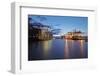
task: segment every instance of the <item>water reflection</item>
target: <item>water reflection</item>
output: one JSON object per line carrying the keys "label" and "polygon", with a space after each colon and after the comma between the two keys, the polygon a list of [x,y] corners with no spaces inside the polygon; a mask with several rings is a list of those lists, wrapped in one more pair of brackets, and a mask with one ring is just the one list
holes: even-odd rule
{"label": "water reflection", "polygon": [[80,42],[80,47],[81,57],[83,57],[84,45],[84,41],[82,40],[78,41]]}
{"label": "water reflection", "polygon": [[86,41],[82,40],[68,40],[58,39],[55,39],[51,40],[43,41],[29,42],[29,44],[28,48],[29,46],[28,51],[28,60],[41,60],[56,59],[68,59],[83,58],[87,58],[88,56],[88,51],[87,49],[88,45],[87,47],[88,43]]}
{"label": "water reflection", "polygon": [[52,40],[47,40],[49,41],[44,41],[43,44],[43,48],[44,58],[48,58],[49,53],[50,49],[52,46]]}
{"label": "water reflection", "polygon": [[64,58],[68,58],[69,56],[69,50],[68,46],[69,48],[68,44],[68,40],[65,40],[65,45],[64,54]]}

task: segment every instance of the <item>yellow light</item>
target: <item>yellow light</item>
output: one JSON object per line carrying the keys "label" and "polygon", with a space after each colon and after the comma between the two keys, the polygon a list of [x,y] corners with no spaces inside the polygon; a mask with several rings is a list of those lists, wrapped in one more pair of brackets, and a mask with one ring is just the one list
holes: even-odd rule
{"label": "yellow light", "polygon": [[44,55],[45,57],[49,55],[48,54],[52,44],[52,40],[47,40],[49,41],[44,41],[43,43]]}

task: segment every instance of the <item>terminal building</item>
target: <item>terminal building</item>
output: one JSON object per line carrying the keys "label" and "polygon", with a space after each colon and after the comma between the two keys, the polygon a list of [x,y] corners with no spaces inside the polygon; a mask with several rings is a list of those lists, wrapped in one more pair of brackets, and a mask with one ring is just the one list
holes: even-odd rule
{"label": "terminal building", "polygon": [[63,38],[67,39],[78,40],[82,40],[87,39],[87,36],[84,35],[84,32],[78,31],[76,30],[72,32],[69,32],[63,36],[65,37]]}

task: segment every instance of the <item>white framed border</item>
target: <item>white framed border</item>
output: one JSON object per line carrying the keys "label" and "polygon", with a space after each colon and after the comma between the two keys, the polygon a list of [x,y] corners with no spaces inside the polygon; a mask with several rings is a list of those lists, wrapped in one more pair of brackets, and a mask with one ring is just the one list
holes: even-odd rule
{"label": "white framed border", "polygon": [[[12,21],[11,25],[12,23],[11,30],[12,28],[11,36],[12,34],[11,38],[12,42],[10,43],[12,43],[11,47],[12,45],[11,58],[11,71],[14,73],[31,72],[32,72],[49,71],[59,69],[68,69],[72,68],[73,69],[78,67],[79,68],[87,68],[92,67],[96,64],[94,62],[95,60],[94,53],[96,53],[92,50],[96,50],[95,49],[91,47],[96,47],[91,43],[95,43],[96,27],[95,28],[96,22],[95,24],[96,17],[95,19],[96,15],[96,10],[95,8],[87,7],[77,7],[73,6],[61,7],[60,6],[58,7],[49,5],[48,8],[46,5],[42,4],[38,5],[34,4],[30,3],[32,4],[24,3],[18,3],[14,2],[13,4],[12,2],[12,8],[11,13],[12,11],[11,18],[12,16],[11,20]],[[26,9],[26,7],[27,9],[31,8],[40,9],[45,11],[46,10],[53,10],[66,11],[64,12],[68,11],[72,11],[75,12],[73,11],[84,12],[90,12],[86,15],[82,14],[80,14],[80,16],[88,16],[90,21],[89,22],[88,30],[89,40],[88,45],[89,55],[88,53],[89,57],[88,59],[77,59],[73,60],[75,59],[68,60],[70,59],[66,60],[65,59],[63,60],[58,60],[42,61],[34,61],[36,62],[32,61],[31,63],[26,61],[25,57],[26,55],[27,54],[23,53],[23,46],[27,46],[22,44],[24,44],[23,41],[25,39],[21,39],[24,37],[22,36],[28,37],[24,35],[23,32],[28,32],[24,29],[26,29],[26,25],[25,27],[21,26],[23,25],[23,20],[28,13],[29,14],[29,12],[27,11],[30,11],[30,15],[32,12],[31,10],[27,10]],[[44,15],[47,14],[45,15],[63,15],[60,13],[57,14],[55,11],[55,14],[53,13],[54,14],[47,13],[49,14],[44,13]],[[42,13],[43,16],[43,11],[39,12],[40,10],[39,11],[38,9],[38,13],[32,13],[35,14],[40,14]],[[65,63],[69,66],[62,66],[60,65],[65,65]],[[25,9],[24,9],[24,13],[21,13],[23,12],[22,10],[24,7]],[[24,15],[25,11],[26,10],[26,13],[26,15],[25,13]],[[79,15],[79,14],[80,13],[76,14],[77,15]],[[90,50],[92,51],[90,54]],[[72,14],[67,14],[70,15]],[[75,16],[74,13],[73,15]]]}

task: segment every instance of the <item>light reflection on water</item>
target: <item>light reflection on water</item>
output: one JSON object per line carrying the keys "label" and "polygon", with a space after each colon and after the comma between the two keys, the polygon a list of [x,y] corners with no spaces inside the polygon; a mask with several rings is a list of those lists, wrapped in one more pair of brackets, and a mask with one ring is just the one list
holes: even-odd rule
{"label": "light reflection on water", "polygon": [[52,47],[52,40],[48,40],[50,41],[44,41],[43,44],[43,48],[44,58],[47,58],[51,47]]}
{"label": "light reflection on water", "polygon": [[88,49],[87,51],[88,46],[88,42],[87,42],[83,40],[70,40],[56,39],[52,39],[54,40],[43,41],[29,42],[29,46],[27,47],[29,47],[28,52],[28,60],[42,60],[57,59],[67,59],[82,58],[87,58],[88,56]]}

